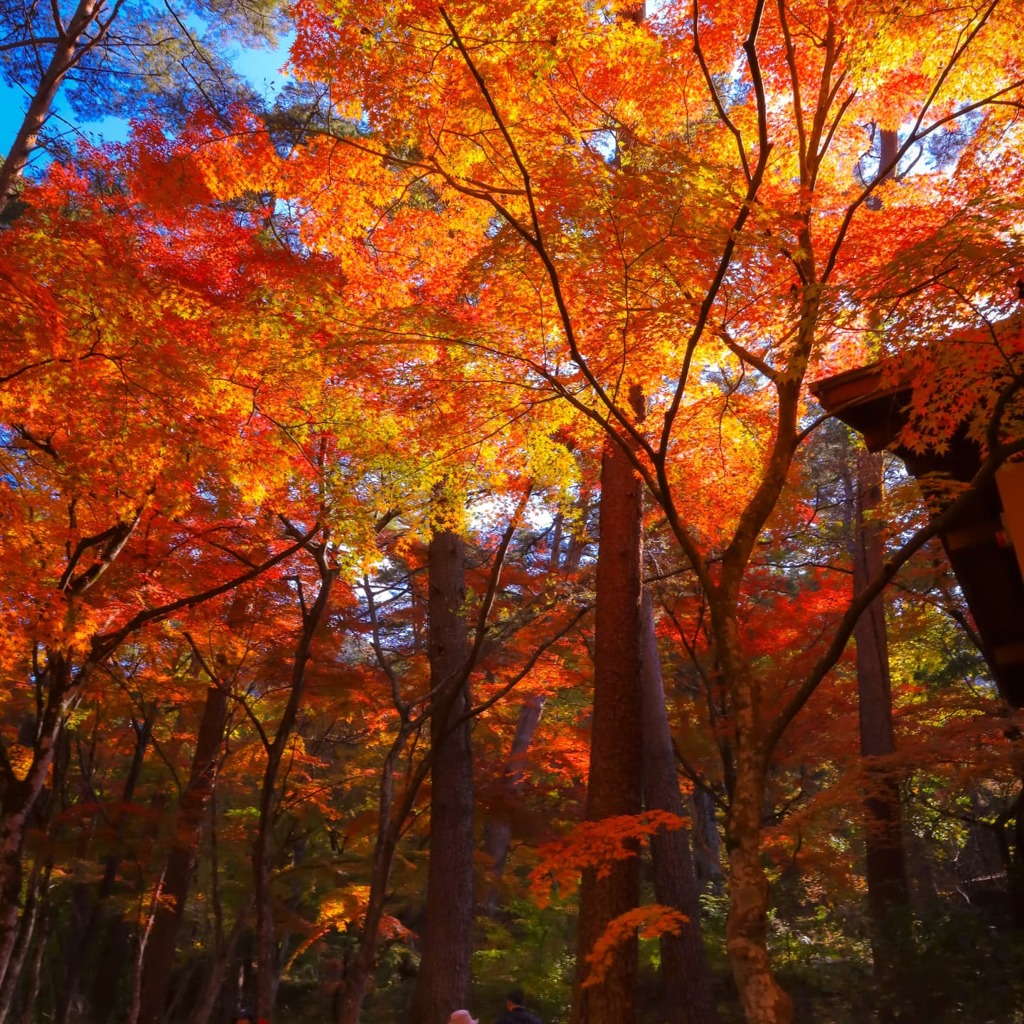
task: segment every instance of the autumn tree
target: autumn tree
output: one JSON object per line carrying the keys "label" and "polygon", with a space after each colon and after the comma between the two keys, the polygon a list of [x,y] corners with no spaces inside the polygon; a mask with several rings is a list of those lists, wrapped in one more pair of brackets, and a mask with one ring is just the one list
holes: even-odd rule
{"label": "autumn tree", "polygon": [[[287,338],[290,354],[297,355],[304,333],[268,307],[266,286],[276,274],[303,267],[281,251],[279,263],[258,238],[258,224],[229,210],[150,211],[140,196],[143,143],[118,166],[94,153],[82,169],[53,168],[45,184],[33,190],[33,211],[3,237],[3,281],[13,318],[2,340],[7,354],[2,389],[6,535],[5,592],[20,595],[5,606],[5,665],[18,684],[9,691],[8,721],[22,713],[24,726],[4,736],[2,966],[7,967],[16,941],[24,841],[70,714],[125,645],[170,616],[181,617],[294,558],[319,530],[315,520],[290,538],[273,512],[291,511],[306,485],[309,463],[295,454],[310,395],[293,363],[283,372],[270,340]],[[252,327],[252,356],[247,360],[243,340]],[[255,395],[276,374],[277,388]],[[261,313],[258,321],[248,316],[254,299]]]}
{"label": "autumn tree", "polygon": [[[301,5],[294,65],[300,75],[330,77],[346,97],[359,103],[372,133],[350,145],[361,157],[375,152],[396,179],[429,180],[440,202],[422,216],[423,230],[461,231],[477,281],[444,305],[444,337],[505,355],[513,378],[560,396],[608,432],[640,473],[704,593],[717,664],[728,694],[734,766],[728,818],[731,909],[726,942],[749,1021],[789,1021],[791,1004],[772,976],[765,943],[768,889],[761,858],[762,812],[768,768],[782,736],[840,656],[862,611],[935,525],[907,543],[835,617],[812,665],[771,685],[746,643],[742,621],[753,594],[750,562],[782,501],[811,427],[802,389],[808,374],[863,358],[862,332],[886,328],[885,343],[907,349],[913,331],[937,338],[959,323],[998,317],[1007,304],[1006,270],[1019,259],[1003,201],[1019,192],[1018,164],[1012,157],[993,167],[987,149],[1005,153],[1022,79],[1004,44],[1018,11],[997,2],[952,19],[948,12],[749,4],[739,7],[666,5],[641,24],[586,5],[489,10],[413,4],[394,15],[367,1],[325,14],[313,3]],[[898,161],[970,115],[971,133],[952,169],[891,182],[855,174],[866,122],[899,130]],[[984,474],[1015,448],[1005,422],[991,421]],[[631,134],[628,158],[639,173],[618,175],[607,146],[624,124]],[[652,405],[642,428],[636,424],[619,382],[641,384]],[[1013,370],[993,384],[1004,396],[985,405],[998,418],[1018,385]],[[957,422],[920,409],[936,437]],[[464,214],[475,203],[487,225],[474,227]],[[710,373],[717,366],[731,385],[719,389]],[[446,225],[447,201],[461,214]]]}

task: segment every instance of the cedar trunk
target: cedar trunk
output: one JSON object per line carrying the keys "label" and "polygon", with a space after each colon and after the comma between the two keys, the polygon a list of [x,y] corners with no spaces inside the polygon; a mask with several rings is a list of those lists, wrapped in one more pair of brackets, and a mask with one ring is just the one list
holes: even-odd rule
{"label": "cedar trunk", "polygon": [[[679,909],[688,918],[679,935],[667,934],[661,937],[661,974],[670,1024],[714,1024],[718,1021],[709,966],[700,928],[698,890],[688,829],[657,833],[651,841],[655,894],[657,903]],[[645,806],[686,818],[686,808],[679,784],[666,706],[663,680],[650,593],[644,590],[642,607],[642,629],[643,785]]]}
{"label": "cedar trunk", "polygon": [[433,756],[430,798],[431,826],[426,905],[426,920],[421,940],[422,958],[410,1015],[411,1024],[446,1020],[450,1014],[468,1003],[473,915],[473,800],[471,736],[467,675],[469,652],[464,609],[465,595],[465,546],[461,537],[451,530],[437,531],[430,542],[428,556],[429,586],[429,649],[432,697],[431,738]]}
{"label": "cedar trunk", "polygon": [[[866,875],[874,968],[880,991],[894,994],[901,988],[902,965],[911,952],[909,928],[909,896],[902,831],[902,816],[898,776],[882,761],[895,753],[892,716],[891,689],[884,604],[880,596],[869,606],[855,627],[861,750],[865,780],[864,787]],[[854,562],[853,582],[855,594],[865,588],[869,580],[882,570],[884,554],[880,525],[873,515],[881,500],[883,472],[882,455],[861,451],[857,455]],[[887,1009],[883,1015],[888,1020],[892,1015]]]}
{"label": "cedar trunk", "polygon": [[[640,480],[624,450],[608,442],[603,455],[601,474],[600,531],[596,583],[594,699],[586,818],[594,823],[616,815],[636,815],[641,811],[642,723],[640,680],[641,529],[642,493]],[[573,1024],[627,1024],[635,1019],[635,992],[637,976],[637,946],[635,937],[621,946],[602,981],[586,986],[590,966],[586,958],[614,919],[638,906],[638,857],[632,856],[617,861],[603,879],[592,869],[584,872],[581,886],[576,969],[572,1018]]]}

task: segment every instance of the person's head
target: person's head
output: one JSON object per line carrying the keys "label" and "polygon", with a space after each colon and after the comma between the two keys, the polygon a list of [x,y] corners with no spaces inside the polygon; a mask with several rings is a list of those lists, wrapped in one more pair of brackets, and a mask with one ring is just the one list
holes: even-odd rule
{"label": "person's head", "polygon": [[449,1024],[479,1024],[478,1020],[472,1018],[468,1010],[460,1009],[453,1012],[449,1019]]}
{"label": "person's head", "polygon": [[508,1009],[512,1009],[516,1007],[523,1007],[525,1003],[524,995],[521,989],[517,988],[509,991],[506,1000]]}
{"label": "person's head", "polygon": [[233,1024],[255,1024],[255,1019],[252,1013],[247,1010],[238,1010],[232,1018]]}

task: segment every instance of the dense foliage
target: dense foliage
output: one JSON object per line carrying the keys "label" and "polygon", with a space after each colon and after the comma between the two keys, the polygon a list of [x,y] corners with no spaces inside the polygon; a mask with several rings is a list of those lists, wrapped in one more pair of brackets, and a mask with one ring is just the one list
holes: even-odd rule
{"label": "dense foliage", "polygon": [[[459,1006],[496,1018],[514,986],[549,1023],[1023,1020],[1024,811],[1020,715],[995,684],[992,666],[1021,653],[989,650],[937,540],[1023,453],[1024,61],[1013,42],[1024,8],[1017,0],[961,5],[877,2],[491,3],[355,0],[163,5],[87,0],[0,8],[2,74],[28,97],[0,176],[0,671],[0,1020],[204,1024],[249,1008],[262,1019],[440,1023]],[[813,397],[823,380],[877,362],[876,387],[895,398],[887,444],[912,464],[967,451],[968,472],[917,485],[894,456],[882,461]],[[274,45],[279,32],[292,39],[286,85],[271,105],[244,78],[244,47]],[[132,120],[126,142],[70,146],[45,125],[115,114]],[[1008,571],[1020,579],[1011,539],[997,522]]]}

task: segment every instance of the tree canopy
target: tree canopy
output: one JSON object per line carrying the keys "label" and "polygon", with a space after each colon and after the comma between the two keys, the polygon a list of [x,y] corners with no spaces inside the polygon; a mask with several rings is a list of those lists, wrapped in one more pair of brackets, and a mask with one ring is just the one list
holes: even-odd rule
{"label": "tree canopy", "polygon": [[[457,2],[133,5],[85,0],[74,9],[11,5],[0,13],[2,74],[31,98],[0,174],[0,460],[3,554],[0,564],[0,1018],[196,1023],[251,1010],[255,1018],[436,1021],[521,985],[547,1020],[581,1023],[837,1020],[1006,1020],[1024,1001],[1011,961],[1024,921],[1024,809],[1018,714],[996,666],[1024,661],[1018,636],[994,649],[973,592],[944,557],[992,541],[1011,604],[1023,593],[1006,482],[1023,453],[1024,61],[1013,41],[1024,10],[1013,0],[977,4]],[[61,94],[76,117],[129,116],[127,142],[54,147],[44,128]],[[231,48],[271,43],[292,37],[286,88],[269,104],[243,80]],[[849,409],[870,400],[883,409],[885,444],[909,463],[866,455]],[[836,376],[868,368],[871,393],[819,401]],[[48,159],[25,172],[40,137]],[[949,980],[926,982],[935,955]],[[986,937],[957,950],[955,933]]]}

